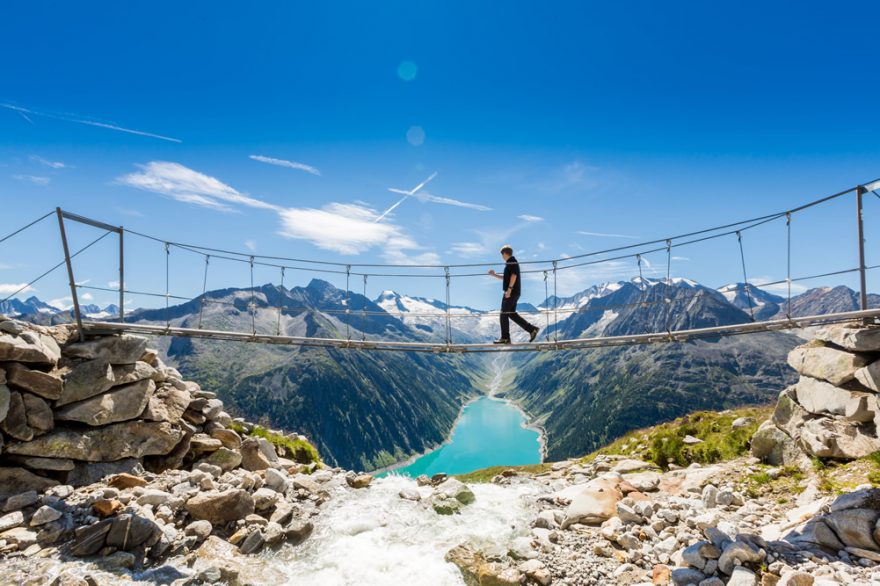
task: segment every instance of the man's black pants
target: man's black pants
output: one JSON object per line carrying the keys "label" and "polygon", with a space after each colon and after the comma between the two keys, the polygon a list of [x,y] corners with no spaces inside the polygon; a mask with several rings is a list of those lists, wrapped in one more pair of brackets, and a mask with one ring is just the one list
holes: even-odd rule
{"label": "man's black pants", "polygon": [[500,321],[501,329],[501,339],[506,340],[510,340],[509,321],[512,320],[522,328],[528,332],[532,331],[536,328],[516,312],[518,297],[502,298]]}

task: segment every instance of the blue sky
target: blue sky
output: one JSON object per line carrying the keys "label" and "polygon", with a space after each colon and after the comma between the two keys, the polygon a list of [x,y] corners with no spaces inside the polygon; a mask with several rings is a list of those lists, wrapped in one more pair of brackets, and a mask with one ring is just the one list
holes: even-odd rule
{"label": "blue sky", "polygon": [[[140,9],[114,2],[53,6],[36,2],[6,6],[0,24],[0,233],[5,233],[57,206],[166,239],[259,254],[312,258],[345,263],[461,263],[495,261],[500,244],[513,243],[521,260],[560,257],[637,242],[782,210],[880,176],[880,123],[877,33],[868,27],[880,17],[876,3],[856,2],[830,9],[826,3],[588,2],[528,3],[414,2],[237,5],[223,2],[155,3]],[[793,271],[801,275],[855,267],[854,201],[849,197],[795,218]],[[0,246],[0,294],[38,274],[62,258],[56,225],[48,222]],[[715,286],[742,279],[735,238],[675,251],[672,272]],[[784,223],[776,222],[743,235],[750,279],[785,278]],[[127,282],[132,289],[164,292],[164,251],[160,244],[128,239]],[[115,280],[116,242],[108,237],[77,260],[77,279],[102,287]],[[638,273],[633,259],[561,274],[560,293],[569,294],[594,282],[630,278]],[[171,256],[172,293],[191,295],[201,292],[204,259],[175,249]],[[484,308],[497,304],[498,283],[486,277],[455,280],[452,301]],[[376,279],[368,281],[369,297],[391,288],[442,299],[442,278]],[[249,284],[247,265],[212,262],[208,288]],[[868,264],[880,264],[880,198],[866,199]],[[64,301],[65,275],[59,271],[23,294]],[[436,172],[425,191],[434,201],[410,198],[376,222],[401,196],[387,188],[411,189]],[[524,299],[540,302],[545,291],[539,275],[525,284]],[[97,232],[77,227],[70,230],[74,248],[88,242]],[[646,257],[648,274],[665,274],[663,254]],[[278,270],[257,268],[256,282],[279,282]],[[808,286],[856,283],[851,275],[804,283]],[[292,270],[285,284],[303,284],[316,275]],[[110,293],[92,292],[93,302],[114,301]],[[880,271],[873,271],[870,289],[880,291]],[[132,305],[156,304],[155,300],[134,297]],[[342,287],[344,276],[324,277]]]}

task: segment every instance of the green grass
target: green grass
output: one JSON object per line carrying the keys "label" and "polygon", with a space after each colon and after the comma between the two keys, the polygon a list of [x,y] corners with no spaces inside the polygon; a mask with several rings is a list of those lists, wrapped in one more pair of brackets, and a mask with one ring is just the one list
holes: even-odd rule
{"label": "green grass", "polygon": [[[772,407],[748,407],[723,412],[699,411],[667,423],[628,433],[611,444],[587,456],[584,460],[588,462],[600,455],[624,455],[649,460],[666,470],[670,464],[686,466],[692,463],[708,464],[733,459],[744,455],[748,450],[751,437],[759,425],[771,415]],[[739,417],[752,417],[755,423],[736,430],[731,429],[732,422]],[[702,443],[690,445],[684,443],[684,438],[688,435],[701,439]]]}
{"label": "green grass", "polygon": [[296,462],[304,464],[315,463],[321,463],[320,456],[316,448],[312,444],[307,441],[299,439],[292,439],[279,434],[272,433],[267,429],[258,425],[253,427],[251,432],[247,433],[244,426],[234,423],[229,427],[241,435],[264,438],[276,447],[284,447]]}
{"label": "green grass", "polygon": [[512,469],[522,473],[535,474],[539,474],[550,470],[552,464],[547,463],[537,464],[521,466],[497,466],[481,469],[470,473],[454,476],[462,482],[473,483],[484,483],[491,482],[492,478],[500,474],[505,470]]}

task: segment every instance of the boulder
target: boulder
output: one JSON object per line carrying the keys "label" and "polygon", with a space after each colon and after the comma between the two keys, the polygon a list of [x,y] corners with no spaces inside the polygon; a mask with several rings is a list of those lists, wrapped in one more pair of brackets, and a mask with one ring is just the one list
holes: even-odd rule
{"label": "boulder", "polygon": [[[820,380],[808,377],[802,376],[796,386],[796,392],[797,402],[810,413],[817,414],[830,414],[846,416],[848,412],[858,412],[859,401],[865,401],[864,405],[867,406],[868,393],[846,390]],[[862,421],[868,421],[874,417],[872,412]]]}
{"label": "boulder", "polygon": [[786,433],[793,439],[798,440],[801,427],[806,419],[812,417],[797,401],[797,386],[791,386],[780,393],[771,421],[780,429]]}
{"label": "boulder", "polygon": [[766,463],[775,466],[780,466],[796,463],[802,456],[802,452],[794,440],[768,420],[761,425],[751,438],[750,449],[752,455]]}
{"label": "boulder", "polygon": [[784,540],[793,544],[800,544],[805,543],[819,546],[835,553],[844,549],[844,545],[824,521],[821,517],[815,517],[802,526],[792,531],[784,536]]}
{"label": "boulder", "polygon": [[450,478],[439,484],[435,489],[435,494],[441,494],[459,501],[463,505],[467,505],[473,503],[475,499],[473,492],[462,482],[455,478]]}
{"label": "boulder", "polygon": [[101,359],[112,364],[135,364],[145,352],[147,344],[146,338],[124,335],[122,336],[104,336],[93,340],[71,344],[66,346],[62,352],[67,356],[92,360]]}
{"label": "boulder", "polygon": [[51,431],[54,427],[54,419],[52,410],[48,403],[43,399],[35,395],[28,393],[22,393],[28,426],[34,430],[35,435],[39,435]]}
{"label": "boulder", "polygon": [[807,454],[821,458],[854,459],[866,456],[880,449],[880,439],[874,436],[863,433],[857,425],[845,421],[828,418],[821,418],[807,421],[803,424],[800,436],[799,445]]}
{"label": "boulder", "polygon": [[62,354],[56,341],[52,337],[31,331],[26,331],[17,336],[11,335],[6,333],[0,334],[0,362],[17,362],[50,365],[56,365]]}
{"label": "boulder", "polygon": [[853,379],[856,371],[866,365],[866,359],[862,356],[830,347],[808,344],[794,349],[788,354],[788,362],[799,374],[828,382],[834,385],[841,385]]}
{"label": "boulder", "polygon": [[109,362],[102,360],[90,360],[75,365],[65,376],[62,392],[55,404],[56,408],[71,403],[77,402],[102,393],[110,389],[114,385],[113,369]]}
{"label": "boulder", "polygon": [[564,529],[575,523],[591,525],[598,525],[616,514],[617,504],[623,497],[615,482],[608,479],[598,478],[584,484],[572,486],[556,494],[571,501],[566,509],[562,527]]}
{"label": "boulder", "polygon": [[241,467],[249,471],[255,471],[264,470],[273,467],[273,462],[267,457],[265,453],[260,447],[260,443],[256,438],[248,437],[243,440],[240,450],[241,458]]}
{"label": "boulder", "polygon": [[57,481],[37,475],[23,468],[17,467],[0,467],[0,500],[8,498],[18,494],[33,491],[40,493],[48,488],[60,484]]}
{"label": "boulder", "polygon": [[26,407],[21,393],[17,392],[11,392],[9,398],[9,405],[6,417],[0,424],[0,428],[7,434],[16,439],[27,442],[34,437],[34,430],[28,425]]}
{"label": "boulder", "polygon": [[830,343],[847,350],[855,352],[875,352],[880,351],[880,327],[870,327],[846,325],[833,325],[818,330],[815,336],[819,340]]}
{"label": "boulder", "polygon": [[637,490],[641,492],[649,492],[656,491],[659,485],[662,476],[657,472],[649,471],[643,471],[624,475],[624,481],[628,483]]}
{"label": "boulder", "polygon": [[242,462],[242,455],[237,451],[222,447],[198,462],[205,463],[219,467],[224,471],[232,470],[240,466]]}
{"label": "boulder", "polygon": [[880,512],[872,509],[846,509],[832,512],[824,516],[823,520],[835,533],[845,546],[855,547],[880,553],[880,547],[874,540],[872,535],[877,521],[880,517]]}
{"label": "boulder", "polygon": [[49,506],[44,505],[37,509],[34,513],[30,521],[29,526],[33,527],[47,524],[58,519],[62,516],[62,512]]}
{"label": "boulder", "polygon": [[14,511],[0,517],[0,532],[4,532],[10,529],[24,525],[24,517],[22,512],[19,509],[18,511]]}
{"label": "boulder", "polygon": [[213,491],[199,494],[188,500],[185,505],[187,510],[195,520],[206,520],[215,525],[221,524],[242,519],[254,512],[255,508],[254,500],[247,491],[240,489],[231,489],[221,492]]}
{"label": "boulder", "polygon": [[216,536],[210,535],[202,544],[192,557],[192,569],[195,575],[199,575],[203,572],[210,572],[211,580],[202,580],[202,583],[223,583],[232,586],[253,586],[269,584],[283,584],[287,582],[283,574],[262,560],[250,558],[240,552],[238,548],[226,541]]}
{"label": "boulder", "polygon": [[191,397],[187,391],[181,390],[168,386],[164,386],[159,389],[151,396],[147,406],[141,417],[146,420],[153,421],[165,421],[178,424],[191,401]]}
{"label": "boulder", "polygon": [[718,567],[721,572],[728,575],[732,574],[734,567],[747,563],[758,563],[763,561],[766,554],[755,548],[752,544],[738,536],[736,540],[730,543],[725,547],[718,560]]}
{"label": "boulder", "polygon": [[107,482],[108,486],[122,490],[130,488],[146,486],[147,482],[145,479],[135,475],[127,473],[120,473],[109,478]]}
{"label": "boulder", "polygon": [[502,563],[489,561],[482,553],[469,544],[462,544],[448,551],[444,559],[459,568],[464,582],[467,586],[518,586],[524,578],[516,568],[505,567]]}
{"label": "boulder", "polygon": [[63,386],[62,380],[57,376],[37,370],[30,369],[21,364],[15,363],[11,363],[5,366],[6,372],[7,383],[16,387],[16,388],[28,391],[49,400],[55,400],[59,398],[61,394]]}
{"label": "boulder", "polygon": [[194,457],[198,457],[204,454],[209,454],[216,451],[223,446],[222,442],[203,433],[198,433],[193,436],[190,445],[190,452]]}
{"label": "boulder", "polygon": [[[373,476],[368,474],[362,474],[358,475],[346,476],[346,481],[349,486],[356,489],[365,488],[369,486],[373,479]],[[472,497],[474,493],[470,493]]]}
{"label": "boulder", "polygon": [[225,447],[232,450],[236,450],[240,448],[242,443],[242,440],[238,433],[232,430],[223,428],[216,428],[210,431],[211,438],[212,437],[219,440],[222,444]]}
{"label": "boulder", "polygon": [[117,364],[112,366],[112,372],[115,386],[137,382],[149,378],[153,378],[156,372],[154,368],[145,362],[139,361],[132,364]]}
{"label": "boulder", "polygon": [[7,456],[7,461],[11,463],[23,466],[32,470],[65,471],[69,471],[74,469],[74,462],[69,459],[45,458],[33,456]]}
{"label": "boulder", "polygon": [[154,455],[168,454],[182,438],[184,434],[183,430],[166,422],[153,422],[131,421],[97,428],[78,430],[58,428],[29,442],[11,443],[6,446],[5,451],[10,454],[74,459],[92,462],[103,462]]}
{"label": "boulder", "polygon": [[743,566],[738,566],[733,569],[730,578],[726,586],[756,586],[758,582],[755,572]]}
{"label": "boulder", "polygon": [[109,518],[94,524],[78,527],[75,531],[75,539],[70,551],[73,556],[88,556],[96,554],[100,549],[104,547],[105,541],[114,521],[114,518]]}
{"label": "boulder", "polygon": [[93,426],[98,426],[130,420],[139,416],[144,410],[150,397],[155,389],[155,384],[150,378],[137,382],[113,388],[107,392],[76,403],[70,404],[56,411],[55,416],[57,420],[78,422]]}
{"label": "boulder", "polygon": [[861,385],[875,392],[880,392],[880,360],[878,360],[856,371],[855,378]]}
{"label": "boulder", "polygon": [[10,404],[11,394],[9,387],[4,384],[0,384],[0,422],[2,422],[6,417],[8,413]]}
{"label": "boulder", "polygon": [[213,529],[212,524],[206,520],[198,520],[200,521],[195,521],[186,526],[183,533],[188,536],[195,536],[199,542],[207,538],[211,533]]}

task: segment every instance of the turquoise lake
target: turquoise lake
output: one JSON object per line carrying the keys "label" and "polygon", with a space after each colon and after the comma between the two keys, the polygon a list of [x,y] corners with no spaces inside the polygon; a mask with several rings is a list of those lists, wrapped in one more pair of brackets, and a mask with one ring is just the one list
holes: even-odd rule
{"label": "turquoise lake", "polygon": [[490,466],[535,464],[541,462],[540,435],[536,430],[525,428],[526,419],[521,411],[508,402],[490,397],[482,397],[467,405],[453,431],[450,441],[434,451],[419,458],[409,465],[394,470],[389,473],[416,477],[423,474],[430,475],[442,472],[448,474],[462,474]]}

